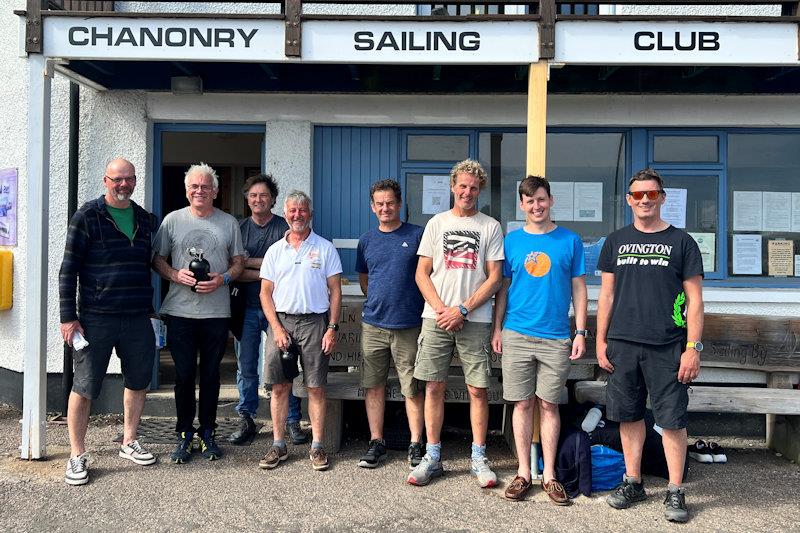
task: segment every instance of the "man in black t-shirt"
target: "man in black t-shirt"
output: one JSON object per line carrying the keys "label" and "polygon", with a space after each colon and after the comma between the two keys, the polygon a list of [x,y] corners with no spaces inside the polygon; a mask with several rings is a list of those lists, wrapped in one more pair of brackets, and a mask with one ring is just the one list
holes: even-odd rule
{"label": "man in black t-shirt", "polygon": [[611,233],[604,244],[598,264],[602,274],[602,285],[598,300],[596,353],[599,365],[609,373],[607,388],[607,418],[619,422],[626,467],[624,479],[607,500],[612,507],[622,509],[646,498],[641,476],[641,462],[645,433],[644,414],[648,392],[657,424],[663,428],[663,443],[669,471],[669,484],[665,502],[665,516],[669,521],[684,522],[689,519],[682,484],[687,445],[688,384],[699,375],[703,313],[702,288],[703,268],[699,248],[691,236],[661,219],[661,207],[666,200],[662,178],[654,171],[646,168],[631,178],[626,199],[633,212],[633,224]]}

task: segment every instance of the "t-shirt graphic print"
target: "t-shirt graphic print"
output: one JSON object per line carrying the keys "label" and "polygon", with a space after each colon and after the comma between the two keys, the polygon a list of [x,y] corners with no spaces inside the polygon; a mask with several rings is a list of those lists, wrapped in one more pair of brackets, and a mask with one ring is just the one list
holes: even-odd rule
{"label": "t-shirt graphic print", "polygon": [[444,260],[445,268],[449,270],[456,269],[468,269],[473,270],[477,269],[480,246],[481,233],[477,231],[458,231],[448,231],[443,234],[444,256]]}

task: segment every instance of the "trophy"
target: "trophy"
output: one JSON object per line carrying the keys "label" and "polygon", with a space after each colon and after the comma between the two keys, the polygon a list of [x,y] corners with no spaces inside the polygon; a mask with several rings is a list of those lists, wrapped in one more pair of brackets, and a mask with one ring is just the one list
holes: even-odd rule
{"label": "trophy", "polygon": [[192,247],[187,252],[193,257],[188,267],[195,277],[195,285],[191,287],[192,292],[196,292],[196,286],[198,282],[209,280],[210,265],[207,260],[203,258],[203,251],[204,250]]}

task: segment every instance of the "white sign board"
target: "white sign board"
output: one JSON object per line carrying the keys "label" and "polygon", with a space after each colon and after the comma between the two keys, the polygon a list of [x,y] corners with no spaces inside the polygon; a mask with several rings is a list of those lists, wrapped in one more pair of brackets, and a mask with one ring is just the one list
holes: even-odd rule
{"label": "white sign board", "polygon": [[411,64],[527,64],[538,61],[539,39],[537,21],[412,22],[402,21],[308,21],[303,24],[301,58],[285,57],[285,29],[283,20],[160,18],[97,18],[45,17],[44,22],[44,54],[49,57],[77,59],[272,62]]}
{"label": "white sign board", "polygon": [[797,24],[787,23],[701,22],[605,21],[561,21],[556,24],[556,48],[554,61],[567,64],[636,65],[799,65]]}

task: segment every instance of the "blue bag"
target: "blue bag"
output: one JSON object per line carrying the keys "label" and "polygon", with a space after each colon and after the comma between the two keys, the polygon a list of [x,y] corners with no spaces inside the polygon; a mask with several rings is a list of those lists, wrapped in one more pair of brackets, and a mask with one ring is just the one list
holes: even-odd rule
{"label": "blue bag", "polygon": [[592,492],[598,491],[611,490],[619,484],[625,473],[625,466],[623,454],[610,448],[600,445],[592,445],[591,450],[592,472]]}

